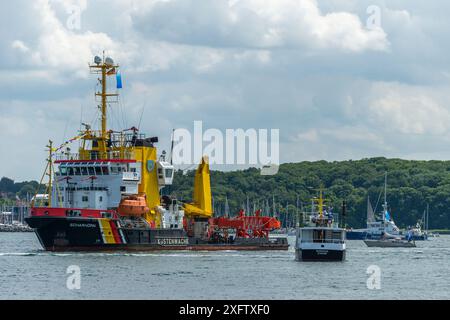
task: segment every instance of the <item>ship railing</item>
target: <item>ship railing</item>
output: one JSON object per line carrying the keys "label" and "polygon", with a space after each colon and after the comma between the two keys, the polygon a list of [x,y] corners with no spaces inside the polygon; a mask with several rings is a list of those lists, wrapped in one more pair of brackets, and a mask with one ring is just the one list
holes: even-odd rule
{"label": "ship railing", "polygon": [[122,146],[126,145],[131,144],[137,140],[141,140],[146,138],[145,134],[131,133],[124,133],[120,132],[118,133],[111,133],[110,138],[111,143],[114,145],[118,145]]}
{"label": "ship railing", "polygon": [[[118,132],[116,131],[110,131],[109,133],[109,137],[108,142],[112,144],[114,146],[120,147],[121,146],[128,146],[133,145],[133,143],[137,140],[141,139],[141,140],[146,138],[145,134],[135,132],[135,133],[123,131]],[[93,140],[98,139],[102,137],[102,132],[97,130],[92,130],[88,133],[90,133],[90,140]]]}
{"label": "ship railing", "polygon": [[99,152],[95,151],[90,151],[85,154],[73,153],[69,153],[67,152],[55,154],[55,161],[78,161],[82,160],[91,161],[99,160],[97,161],[108,160],[129,160],[133,159],[133,153],[129,151],[111,151],[104,153]]}
{"label": "ship railing", "polygon": [[98,184],[79,184],[73,185],[75,184],[70,184],[67,186],[60,186],[59,188],[61,192],[68,191],[108,191],[109,189],[107,186]]}
{"label": "ship railing", "polygon": [[321,217],[318,212],[304,212],[302,213],[303,219],[303,223],[305,226],[314,227],[326,227],[339,228],[339,214],[337,213],[327,214],[329,215],[323,214]]}
{"label": "ship railing", "polygon": [[345,241],[340,239],[302,239],[301,242],[304,243],[328,243],[341,244],[345,243]]}

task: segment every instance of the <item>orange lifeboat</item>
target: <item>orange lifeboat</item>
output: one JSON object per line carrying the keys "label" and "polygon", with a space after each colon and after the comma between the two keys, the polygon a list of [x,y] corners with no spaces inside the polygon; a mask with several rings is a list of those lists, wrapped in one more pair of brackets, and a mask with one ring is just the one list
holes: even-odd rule
{"label": "orange lifeboat", "polygon": [[149,211],[149,207],[147,205],[145,196],[136,195],[132,195],[126,197],[122,199],[119,205],[118,210],[119,214],[123,216],[141,216],[148,212]]}

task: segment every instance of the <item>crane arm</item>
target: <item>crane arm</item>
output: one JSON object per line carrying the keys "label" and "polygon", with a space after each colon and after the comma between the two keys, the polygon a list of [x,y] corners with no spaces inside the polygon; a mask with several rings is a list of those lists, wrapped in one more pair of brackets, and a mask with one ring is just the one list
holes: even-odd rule
{"label": "crane arm", "polygon": [[210,218],[213,216],[212,201],[210,181],[210,174],[208,157],[204,156],[196,171],[195,175],[193,197],[193,202],[184,204],[185,215],[188,217]]}

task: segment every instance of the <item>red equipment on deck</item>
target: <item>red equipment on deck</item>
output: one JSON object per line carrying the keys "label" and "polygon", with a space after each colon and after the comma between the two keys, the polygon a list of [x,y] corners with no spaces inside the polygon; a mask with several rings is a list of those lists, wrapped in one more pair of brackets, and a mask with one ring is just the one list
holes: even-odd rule
{"label": "red equipment on deck", "polygon": [[281,227],[281,223],[276,217],[271,217],[261,216],[261,210],[257,210],[254,216],[245,216],[245,212],[241,209],[238,216],[232,218],[222,217],[209,219],[210,234],[219,229],[225,230],[232,229],[236,229],[236,237],[247,238],[269,238],[269,232],[275,229],[279,229]]}

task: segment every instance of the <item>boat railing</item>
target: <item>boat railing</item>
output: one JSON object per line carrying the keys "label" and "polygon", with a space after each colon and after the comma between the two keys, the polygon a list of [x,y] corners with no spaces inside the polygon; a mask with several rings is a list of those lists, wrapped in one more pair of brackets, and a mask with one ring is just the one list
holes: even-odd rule
{"label": "boat railing", "polygon": [[[146,135],[142,133],[133,132],[127,131],[129,132],[121,131],[109,131],[108,133],[109,135],[108,140],[112,143],[120,143],[124,146],[126,142],[130,142],[137,139],[145,139]],[[101,139],[103,134],[101,130],[89,130],[88,134],[87,135],[84,131],[83,139],[90,140],[96,140]]]}
{"label": "boat railing", "polygon": [[89,183],[91,184],[70,184],[67,186],[59,186],[60,192],[69,191],[108,191],[109,189],[107,186],[99,184],[93,184]]}
{"label": "boat railing", "polygon": [[56,161],[78,161],[82,160],[91,161],[96,160],[100,161],[105,160],[133,160],[133,153],[129,151],[110,151],[105,153],[99,152],[91,151],[82,154],[78,153],[70,153],[68,152],[58,153],[54,155]]}
{"label": "boat railing", "polygon": [[342,244],[346,242],[344,240],[336,239],[302,239],[301,242],[304,243],[327,243]]}
{"label": "boat railing", "polygon": [[319,227],[321,226],[338,228],[339,226],[339,214],[337,213],[333,213],[323,214],[322,216],[317,212],[304,212],[303,215],[303,221],[304,225],[309,226],[315,226]]}

